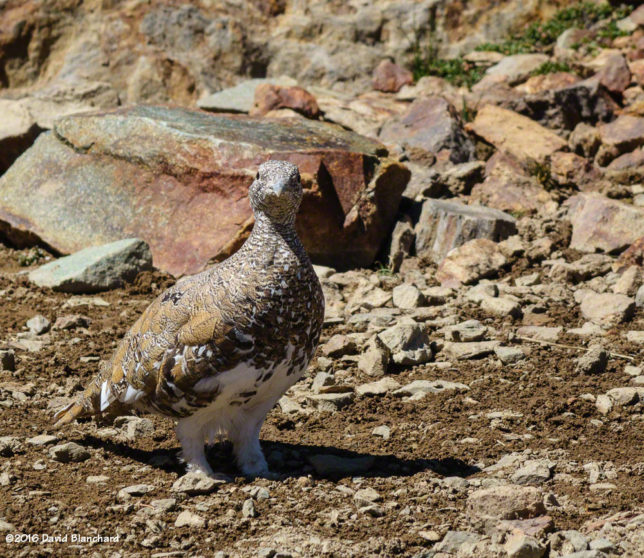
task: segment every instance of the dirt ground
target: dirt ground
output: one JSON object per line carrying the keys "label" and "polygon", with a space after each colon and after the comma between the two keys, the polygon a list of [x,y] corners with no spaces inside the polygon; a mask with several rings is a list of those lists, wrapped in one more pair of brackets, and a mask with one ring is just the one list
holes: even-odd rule
{"label": "dirt ground", "polygon": [[[642,404],[620,408],[603,417],[583,394],[598,394],[629,383],[623,366],[641,363],[644,349],[622,339],[625,330],[644,329],[644,314],[640,308],[631,322],[610,331],[605,341],[611,351],[631,357],[632,361],[613,356],[605,373],[593,375],[576,374],[574,360],[581,352],[569,348],[522,343],[529,356],[515,365],[503,366],[493,356],[441,368],[431,364],[398,370],[392,375],[403,385],[414,379],[441,379],[466,383],[470,392],[432,395],[417,401],[405,401],[392,395],[359,398],[339,411],[286,415],[278,407],[269,414],[260,438],[271,469],[282,476],[277,480],[240,478],[208,495],[181,497],[171,491],[172,484],[185,472],[177,460],[178,446],[170,420],[154,417],[154,435],[130,440],[87,421],[56,432],[60,442],[74,441],[88,449],[91,458],[79,463],[58,463],[49,457],[49,446],[34,446],[25,440],[50,431],[52,410],[62,398],[74,395],[97,370],[99,359],[108,359],[116,343],[152,299],[173,281],[161,274],[146,274],[134,286],[84,298],[33,287],[19,273],[29,269],[18,265],[19,258],[28,252],[0,247],[0,348],[15,347],[16,371],[0,371],[0,436],[17,437],[21,447],[0,458],[0,473],[9,473],[9,484],[0,487],[0,518],[15,526],[15,534],[61,536],[66,534],[118,536],[118,542],[0,542],[0,556],[213,556],[218,550],[232,556],[413,556],[434,545],[431,532],[441,537],[449,530],[470,529],[465,511],[468,491],[496,474],[484,469],[508,454],[521,452],[555,461],[554,476],[541,487],[549,498],[548,512],[556,529],[583,529],[589,520],[644,508],[644,427]],[[22,351],[15,335],[26,330],[25,321],[39,313],[53,322],[59,317],[78,313],[91,319],[87,328],[51,331],[39,352]],[[328,453],[352,457],[373,456],[373,466],[355,476],[325,477],[316,475],[308,460],[311,455]],[[539,325],[582,326],[576,303],[565,305],[546,304]],[[496,329],[502,339],[522,321],[492,319],[473,305],[459,308],[462,320],[476,318]],[[591,490],[583,464],[611,462],[610,488]],[[378,513],[361,513],[351,494],[357,489],[372,487],[382,496]],[[208,457],[214,469],[236,474],[228,443],[212,447]],[[174,526],[181,510],[189,510],[207,520],[203,529]],[[154,487],[149,493],[124,500],[116,495],[121,488],[142,483]],[[445,489],[444,477],[464,477],[472,487]],[[358,384],[375,380],[353,369],[345,381]],[[242,504],[252,496],[257,517],[243,517]],[[375,426],[389,425],[392,436],[387,440],[371,434]],[[151,501],[173,498],[177,502],[158,512]],[[564,335],[557,343],[580,347],[580,339]],[[511,410],[513,415],[492,421],[487,413]],[[88,483],[88,476],[107,476],[104,482]],[[329,326],[322,336],[326,339],[335,331]],[[96,296],[108,304],[97,307]],[[336,370],[349,366],[339,361]]]}

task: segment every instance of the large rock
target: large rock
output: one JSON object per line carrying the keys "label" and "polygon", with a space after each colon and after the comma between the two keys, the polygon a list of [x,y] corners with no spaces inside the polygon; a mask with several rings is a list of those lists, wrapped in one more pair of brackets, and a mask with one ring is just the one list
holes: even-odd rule
{"label": "large rock", "polygon": [[569,199],[566,203],[569,210],[569,217],[573,227],[570,247],[585,252],[594,252],[598,250],[606,252],[615,252],[623,250],[644,234],[644,209],[593,193],[581,193]]}
{"label": "large rock", "polygon": [[559,207],[537,179],[528,172],[517,158],[503,151],[498,151],[487,161],[485,169],[485,180],[481,183],[474,186],[471,193],[473,200],[495,209],[522,214],[553,209]]}
{"label": "large rock", "polygon": [[513,485],[501,485],[477,490],[469,495],[467,503],[467,513],[474,520],[531,518],[544,514],[543,494],[538,488]]}
{"label": "large rock", "polygon": [[449,159],[455,163],[467,161],[473,157],[474,147],[471,141],[464,132],[459,114],[455,107],[442,97],[434,96],[430,97],[422,97],[413,102],[406,113],[385,123],[380,133],[380,138],[384,143],[400,145],[412,154],[410,158],[414,157],[414,150],[437,155],[443,152],[449,154]]}
{"label": "large rock", "polygon": [[74,293],[92,293],[118,287],[134,279],[139,272],[152,269],[152,256],[148,245],[140,239],[127,239],[100,246],[88,248],[46,264],[30,272],[29,277],[30,281],[42,287],[49,287],[60,291]]}
{"label": "large rock", "polygon": [[16,101],[0,99],[0,175],[8,169],[11,165],[33,142],[41,130],[23,103]]}
{"label": "large rock", "polygon": [[252,220],[246,193],[260,163],[270,158],[288,160],[299,166],[306,190],[296,225],[309,254],[318,263],[342,267],[370,265],[394,222],[400,197],[410,174],[405,167],[385,157],[388,153],[381,144],[332,125],[301,119],[257,119],[243,115],[217,115],[175,108],[140,106],[108,112],[69,116],[56,123],[53,133],[42,134],[32,148],[0,179],[0,230],[15,243],[24,245],[39,239],[64,254],[125,237],[138,237],[148,241],[157,267],[174,274],[195,273],[213,259],[222,259],[236,250],[250,231]]}
{"label": "large rock", "polygon": [[516,220],[511,216],[498,210],[476,205],[465,205],[459,202],[429,199],[424,202],[416,229],[416,254],[440,263],[451,250],[460,246],[471,240],[478,238],[484,238],[497,242],[517,233]]}
{"label": "large rock", "polygon": [[620,116],[612,122],[598,126],[602,144],[597,156],[597,161],[602,165],[608,164],[611,160],[624,153],[631,151],[640,146],[644,145],[644,118],[625,114]]}
{"label": "large rock", "polygon": [[542,163],[555,152],[565,148],[568,144],[553,132],[545,128],[531,119],[510,110],[491,105],[485,105],[477,114],[475,120],[467,125],[466,128],[493,145],[498,149],[509,152],[522,162],[534,161]]}

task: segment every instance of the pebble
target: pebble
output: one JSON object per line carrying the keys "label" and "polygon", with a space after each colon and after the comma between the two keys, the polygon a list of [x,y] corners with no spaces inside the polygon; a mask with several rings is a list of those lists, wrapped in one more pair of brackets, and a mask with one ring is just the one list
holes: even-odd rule
{"label": "pebble", "polygon": [[29,331],[36,335],[41,335],[45,333],[49,330],[51,326],[51,322],[45,317],[39,314],[26,321],[26,324]]}
{"label": "pebble", "polygon": [[194,513],[187,510],[183,510],[177,517],[175,523],[175,527],[184,527],[184,526],[196,528],[201,528],[205,527],[206,523],[205,519],[198,515]]}
{"label": "pebble", "polygon": [[578,358],[575,369],[576,372],[582,374],[599,374],[605,371],[608,361],[608,352],[600,345],[591,345],[585,354]]}
{"label": "pebble", "polygon": [[373,503],[377,502],[381,502],[383,498],[377,491],[370,487],[358,490],[354,493],[353,498],[359,506],[367,506]]}
{"label": "pebble", "polygon": [[523,326],[517,329],[517,335],[523,337],[527,337],[543,341],[556,341],[563,331],[563,327],[529,326]]}
{"label": "pebble", "polygon": [[462,342],[471,342],[480,341],[484,339],[488,332],[488,328],[482,324],[477,320],[467,320],[456,325],[445,328],[445,338],[447,341]]}
{"label": "pebble", "polygon": [[542,484],[550,479],[552,475],[552,471],[554,464],[546,460],[530,460],[525,462],[523,466],[514,473],[511,478],[512,482],[519,485],[537,485]]}
{"label": "pebble", "polygon": [[186,494],[191,496],[211,493],[220,485],[225,483],[225,480],[212,478],[202,473],[194,472],[188,472],[173,483],[171,491]]}
{"label": "pebble", "polygon": [[546,549],[537,539],[521,534],[513,534],[507,539],[504,547],[507,553],[508,558],[541,558],[545,553]]}
{"label": "pebble", "polygon": [[351,391],[344,393],[327,393],[307,396],[307,398],[317,410],[325,412],[336,412],[350,404],[354,400],[354,395]]}
{"label": "pebble", "polygon": [[142,496],[153,490],[152,486],[145,484],[137,484],[135,485],[127,486],[118,491],[117,496],[117,500],[122,501],[126,501],[133,497]]}
{"label": "pebble", "polygon": [[494,487],[479,489],[469,495],[467,502],[467,512],[473,520],[480,518],[506,519],[529,518],[545,514],[545,508],[543,502],[543,496],[540,490],[535,487],[514,485],[502,485]]}
{"label": "pebble", "polygon": [[26,442],[32,445],[37,446],[42,446],[51,444],[57,442],[58,440],[57,436],[48,434],[42,434],[28,439],[27,438]]}
{"label": "pebble", "polygon": [[439,393],[447,391],[466,391],[470,388],[464,384],[456,382],[452,382],[444,380],[416,380],[393,392],[396,396],[413,396],[419,393],[427,394],[428,393]]}
{"label": "pebble", "polygon": [[403,309],[414,309],[422,306],[425,302],[423,293],[416,287],[409,284],[404,283],[394,288],[392,293],[394,306]]}
{"label": "pebble", "polygon": [[255,507],[254,501],[250,498],[245,500],[242,506],[242,518],[252,518],[257,517],[258,514]]}
{"label": "pebble", "polygon": [[493,349],[495,354],[504,365],[513,364],[525,358],[525,353],[522,348],[516,347],[511,347],[497,346]]}
{"label": "pebble", "polygon": [[49,450],[49,454],[52,459],[61,463],[80,462],[87,460],[90,456],[89,451],[75,442],[68,442],[53,447]]}
{"label": "pebble", "polygon": [[361,384],[355,388],[356,393],[363,396],[368,395],[372,396],[377,395],[383,395],[400,388],[400,383],[390,377],[385,377],[375,382]]}
{"label": "pebble", "polygon": [[376,427],[372,430],[372,434],[376,436],[379,436],[383,438],[383,440],[388,440],[390,437],[390,429],[389,427],[385,425],[381,425],[381,426]]}
{"label": "pebble", "polygon": [[0,456],[5,457],[10,457],[17,453],[21,451],[21,447],[22,445],[20,441],[17,437],[9,436],[0,437]]}
{"label": "pebble", "polygon": [[443,351],[449,358],[459,360],[468,360],[481,358],[487,355],[494,353],[495,349],[500,343],[499,341],[480,341],[478,342],[446,342],[443,348]]}
{"label": "pebble", "polygon": [[504,317],[506,316],[510,316],[514,318],[519,318],[522,313],[520,304],[512,299],[504,297],[486,297],[481,300],[480,305],[482,310],[496,316]]}
{"label": "pebble", "polygon": [[85,481],[89,484],[99,484],[107,482],[110,480],[110,477],[105,475],[98,475],[94,476],[88,476]]}

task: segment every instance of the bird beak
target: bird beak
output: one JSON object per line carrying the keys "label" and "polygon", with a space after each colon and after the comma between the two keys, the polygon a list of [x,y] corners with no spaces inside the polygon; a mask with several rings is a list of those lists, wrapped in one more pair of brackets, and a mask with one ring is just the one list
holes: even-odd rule
{"label": "bird beak", "polygon": [[280,180],[273,185],[273,191],[276,195],[280,196],[285,190],[287,188],[288,184],[286,180]]}

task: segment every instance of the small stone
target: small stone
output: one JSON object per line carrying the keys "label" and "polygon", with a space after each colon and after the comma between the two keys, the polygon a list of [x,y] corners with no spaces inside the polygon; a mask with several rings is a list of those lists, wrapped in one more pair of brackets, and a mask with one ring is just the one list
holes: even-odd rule
{"label": "small stone", "polygon": [[49,450],[49,454],[52,459],[61,463],[80,462],[87,460],[90,456],[89,451],[75,442],[68,442],[53,447]]}
{"label": "small stone", "polygon": [[46,434],[42,434],[28,439],[27,438],[26,442],[35,446],[43,446],[55,443],[59,439],[54,435]]}
{"label": "small stone", "polygon": [[202,473],[194,472],[189,472],[174,482],[171,490],[174,492],[182,493],[193,496],[193,495],[206,494],[213,492],[218,486],[225,483],[225,480],[215,479]]}
{"label": "small stone", "polygon": [[114,426],[123,429],[126,440],[134,440],[138,438],[152,436],[154,433],[154,425],[150,419],[132,416],[123,416],[121,417],[117,417],[114,422]]}
{"label": "small stone", "polygon": [[0,519],[0,532],[15,532],[16,528],[13,524],[2,519]]}
{"label": "small stone", "polygon": [[494,349],[495,354],[504,365],[513,364],[525,358],[525,353],[521,348],[517,347],[510,347],[496,346]]}
{"label": "small stone", "polygon": [[439,554],[439,556],[451,555],[455,555],[459,554],[464,556],[473,554],[467,552],[468,548],[473,550],[473,545],[474,545],[481,540],[482,536],[475,533],[460,531],[448,531],[441,542],[434,546],[432,550],[436,550]]}
{"label": "small stone", "polygon": [[479,342],[460,343],[446,342],[443,348],[443,351],[449,358],[459,360],[465,360],[478,359],[493,353],[495,349],[499,344],[499,341],[481,341]]}
{"label": "small stone", "polygon": [[644,307],[644,285],[642,285],[637,291],[636,295],[635,296],[635,302],[637,307],[639,308]]}
{"label": "small stone", "polygon": [[369,343],[366,350],[360,356],[357,363],[358,369],[368,375],[373,376],[382,376],[386,373],[391,356],[391,352],[387,346],[381,341],[379,337],[375,336]]}
{"label": "small stone", "polygon": [[416,287],[408,284],[397,285],[393,290],[393,305],[402,309],[413,309],[422,306],[424,302],[424,297],[420,290]]}
{"label": "small stone", "polygon": [[365,488],[356,491],[353,497],[357,504],[361,506],[367,506],[373,503],[382,501],[382,497],[377,491],[372,488]]}
{"label": "small stone", "polygon": [[152,257],[149,246],[141,239],[126,239],[99,246],[90,247],[70,255],[46,264],[34,270],[29,273],[29,280],[39,286],[52,288],[59,291],[75,293],[90,293],[122,286],[127,282],[132,280],[141,271],[152,269]]}
{"label": "small stone", "polygon": [[368,395],[370,396],[379,395],[383,395],[400,388],[400,384],[397,381],[390,377],[385,377],[380,380],[373,382],[360,385],[355,388],[356,393],[362,396]]}
{"label": "small stone", "polygon": [[599,374],[605,371],[608,361],[608,352],[600,345],[592,345],[584,355],[578,358],[575,370],[577,373],[584,374]]}
{"label": "small stone", "polygon": [[378,336],[381,341],[390,351],[394,362],[401,365],[409,365],[422,364],[430,361],[433,357],[433,353],[429,342],[429,337],[423,328],[417,323],[410,321],[395,325],[381,332]]}
{"label": "small stone", "polygon": [[250,498],[245,500],[242,507],[242,518],[255,518],[258,514],[255,507],[254,501]]}
{"label": "small stone", "polygon": [[0,486],[9,486],[16,483],[17,477],[11,473],[10,473],[6,471],[1,473],[0,474]]}
{"label": "small stone", "polygon": [[426,380],[416,380],[393,392],[396,396],[414,396],[420,393],[424,394],[431,393],[441,393],[447,391],[468,391],[469,387],[464,384],[442,380],[436,380],[432,381]]}
{"label": "small stone", "polygon": [[523,326],[517,329],[517,334],[521,337],[525,337],[542,341],[556,341],[563,331],[563,327],[560,326],[556,327],[536,326]]}
{"label": "small stone", "polygon": [[184,510],[178,515],[174,525],[177,527],[183,527],[185,526],[195,528],[204,528],[206,524],[206,520],[202,518],[202,517],[187,510]]}
{"label": "small stone", "polygon": [[108,482],[110,479],[110,477],[105,475],[98,475],[94,476],[88,476],[85,481],[89,484],[100,484]]}
{"label": "small stone", "polygon": [[490,297],[497,297],[499,293],[498,286],[493,283],[487,283],[483,282],[485,283],[480,283],[468,289],[465,295],[466,299],[472,302],[477,303],[482,302],[485,298]]}
{"label": "small stone", "polygon": [[435,275],[436,279],[444,286],[455,288],[463,284],[471,284],[480,279],[494,275],[507,263],[507,259],[502,253],[497,243],[484,238],[478,238],[467,242],[449,252],[440,265]]}
{"label": "small stone", "polygon": [[607,539],[601,537],[590,541],[589,546],[590,550],[595,550],[608,553],[615,552],[617,547],[613,542]]}
{"label": "small stone", "polygon": [[41,335],[45,333],[49,330],[51,326],[51,322],[45,317],[39,314],[26,321],[26,324],[28,328],[33,334],[37,335]]}
{"label": "small stone", "polygon": [[328,357],[337,358],[342,356],[356,353],[357,349],[355,341],[346,335],[336,334],[331,337],[321,348],[322,354]]}
{"label": "small stone", "polygon": [[615,325],[628,320],[633,316],[636,306],[633,299],[622,294],[604,293],[599,294],[592,292],[588,292],[583,298],[581,302],[580,309],[583,317],[599,325],[608,326]]}
{"label": "small stone", "polygon": [[308,396],[307,398],[313,405],[316,408],[320,411],[331,412],[335,412],[347,406],[353,401],[354,395],[352,392],[346,392],[344,393],[326,393]]}
{"label": "small stone", "polygon": [[613,388],[605,394],[611,399],[615,406],[625,406],[637,403],[640,398],[638,388],[630,387],[622,387],[618,388]]}
{"label": "small stone", "polygon": [[53,326],[53,330],[69,330],[77,328],[85,328],[89,326],[91,322],[91,319],[85,316],[78,314],[72,314],[58,317],[55,322]]}
{"label": "small stone", "polygon": [[327,391],[325,388],[331,387],[335,385],[335,380],[332,374],[329,374],[325,372],[319,372],[314,378],[313,382],[312,387],[313,392],[317,394]]}
{"label": "small stone", "polygon": [[537,485],[542,484],[550,479],[552,475],[552,464],[545,460],[530,460],[525,462],[523,466],[514,473],[511,478],[512,482],[518,485]]}
{"label": "small stone", "polygon": [[386,514],[380,506],[374,505],[369,505],[359,508],[359,512],[363,514],[368,515],[375,518],[382,517]]}
{"label": "small stone", "polygon": [[133,497],[142,496],[153,490],[152,486],[145,484],[138,484],[125,487],[118,491],[117,496],[118,501],[126,501]]}
{"label": "small stone", "polygon": [[389,427],[385,425],[381,425],[381,426],[376,427],[372,430],[372,434],[376,436],[379,436],[383,438],[383,440],[388,440],[390,437],[390,429]]}
{"label": "small stone", "polygon": [[467,510],[472,519],[510,519],[535,517],[545,513],[545,508],[543,502],[543,496],[540,490],[534,487],[511,485],[502,485],[489,488],[478,489],[468,497]]}
{"label": "small stone", "polygon": [[384,59],[375,69],[373,75],[372,86],[375,90],[384,92],[393,93],[397,92],[405,85],[409,85],[413,83],[413,76],[411,72],[387,59]]}
{"label": "small stone", "polygon": [[480,303],[481,309],[489,313],[490,314],[502,317],[509,316],[516,318],[521,317],[522,311],[519,303],[511,299],[503,297],[484,297]]}
{"label": "small stone", "polygon": [[629,342],[639,344],[644,344],[644,331],[629,331],[626,333],[626,337]]}
{"label": "small stone", "polygon": [[521,534],[509,535],[504,547],[507,553],[508,558],[541,558],[545,553],[545,548],[537,539]]}
{"label": "small stone", "polygon": [[445,337],[447,341],[462,342],[471,342],[480,341],[484,339],[488,332],[488,328],[482,324],[477,320],[467,320],[456,325],[445,328]]}
{"label": "small stone", "polygon": [[595,403],[597,409],[601,414],[605,415],[609,413],[612,409],[613,405],[611,398],[604,394],[602,394],[597,396]]}
{"label": "small stone", "polygon": [[155,513],[159,514],[174,510],[176,508],[177,500],[173,498],[167,498],[163,499],[153,500],[149,503]]}

